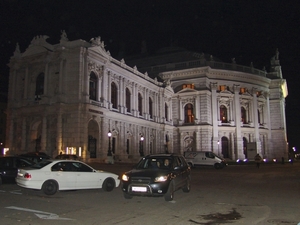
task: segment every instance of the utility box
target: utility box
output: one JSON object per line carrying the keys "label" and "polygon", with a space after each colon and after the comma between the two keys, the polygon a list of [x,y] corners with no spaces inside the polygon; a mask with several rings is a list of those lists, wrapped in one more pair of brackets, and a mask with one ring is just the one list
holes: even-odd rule
{"label": "utility box", "polygon": [[257,153],[257,143],[255,142],[249,142],[251,143],[247,143],[247,159],[250,161],[254,161],[255,156]]}

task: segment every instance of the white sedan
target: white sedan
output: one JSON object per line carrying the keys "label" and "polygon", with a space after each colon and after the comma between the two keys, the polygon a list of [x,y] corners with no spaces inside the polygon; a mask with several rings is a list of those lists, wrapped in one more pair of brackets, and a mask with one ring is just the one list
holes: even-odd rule
{"label": "white sedan", "polygon": [[16,183],[20,186],[26,188],[42,190],[46,195],[52,195],[61,190],[95,189],[101,188],[105,191],[112,191],[114,188],[119,186],[120,182],[118,175],[108,172],[96,170],[88,165],[80,161],[70,160],[46,160],[34,165],[29,168],[19,169],[18,174],[16,178]]}

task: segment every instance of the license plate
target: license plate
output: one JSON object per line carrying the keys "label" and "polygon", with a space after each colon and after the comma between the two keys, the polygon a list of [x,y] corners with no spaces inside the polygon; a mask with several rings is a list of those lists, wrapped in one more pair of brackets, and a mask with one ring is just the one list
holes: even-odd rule
{"label": "license plate", "polygon": [[139,192],[147,192],[147,188],[145,187],[132,187],[132,191]]}

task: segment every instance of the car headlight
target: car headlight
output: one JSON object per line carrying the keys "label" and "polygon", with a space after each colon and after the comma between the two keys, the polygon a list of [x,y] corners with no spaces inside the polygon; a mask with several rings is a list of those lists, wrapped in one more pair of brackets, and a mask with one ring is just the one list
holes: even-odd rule
{"label": "car headlight", "polygon": [[160,177],[156,177],[154,181],[157,182],[165,182],[168,178],[168,176],[158,176]]}
{"label": "car headlight", "polygon": [[124,181],[128,181],[129,179],[129,177],[127,175],[123,174],[122,177],[123,182]]}

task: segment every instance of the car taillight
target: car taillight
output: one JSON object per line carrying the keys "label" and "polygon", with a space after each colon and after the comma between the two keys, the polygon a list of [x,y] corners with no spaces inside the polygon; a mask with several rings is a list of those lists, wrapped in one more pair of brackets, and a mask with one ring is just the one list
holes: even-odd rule
{"label": "car taillight", "polygon": [[31,174],[27,173],[25,173],[24,176],[24,178],[29,179],[31,178]]}

